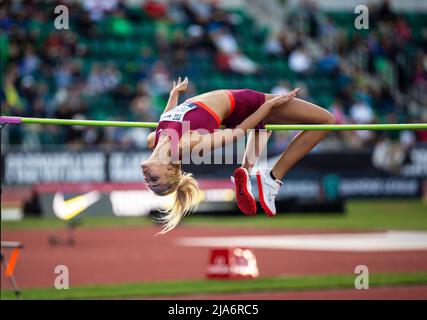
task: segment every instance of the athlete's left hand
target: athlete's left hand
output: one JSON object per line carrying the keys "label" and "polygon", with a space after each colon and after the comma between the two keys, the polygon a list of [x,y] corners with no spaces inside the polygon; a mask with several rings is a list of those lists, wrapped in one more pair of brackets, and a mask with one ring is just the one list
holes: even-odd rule
{"label": "athlete's left hand", "polygon": [[177,92],[185,91],[187,89],[188,83],[188,77],[184,77],[186,78],[182,81],[181,82],[181,77],[179,77],[177,82],[175,81],[173,81],[172,93],[173,92]]}
{"label": "athlete's left hand", "polygon": [[295,98],[298,93],[300,89],[301,88],[296,88],[289,92],[290,93],[283,94],[273,98],[273,99],[266,101],[265,103],[268,107],[273,108],[280,106],[282,106],[286,103],[290,101]]}

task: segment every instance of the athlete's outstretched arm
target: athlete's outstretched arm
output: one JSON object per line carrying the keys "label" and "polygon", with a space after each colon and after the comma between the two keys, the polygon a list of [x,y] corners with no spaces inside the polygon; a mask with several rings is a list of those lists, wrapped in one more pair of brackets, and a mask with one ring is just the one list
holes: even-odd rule
{"label": "athlete's outstretched arm", "polygon": [[[182,80],[181,82],[181,77],[179,77],[177,82],[173,81],[173,84],[167,104],[163,112],[164,113],[177,106],[179,96],[179,92],[184,91],[187,89],[188,82],[188,78],[186,77],[183,82]],[[150,150],[154,150],[156,133],[155,132],[151,132],[147,137],[147,146]]]}
{"label": "athlete's outstretched arm", "polygon": [[188,79],[189,78],[185,77],[184,81],[181,81],[181,77],[179,77],[177,82],[173,81],[173,84],[168,101],[165,108],[163,112],[164,113],[177,106],[178,103],[179,93],[186,90],[188,85]]}

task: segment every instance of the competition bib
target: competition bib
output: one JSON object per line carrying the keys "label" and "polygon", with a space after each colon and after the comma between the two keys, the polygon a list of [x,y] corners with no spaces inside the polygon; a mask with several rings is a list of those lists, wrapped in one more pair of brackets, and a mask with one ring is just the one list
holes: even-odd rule
{"label": "competition bib", "polygon": [[160,118],[160,121],[169,121],[182,122],[184,117],[186,113],[198,106],[191,104],[184,104],[186,103],[179,105],[167,112],[162,114]]}

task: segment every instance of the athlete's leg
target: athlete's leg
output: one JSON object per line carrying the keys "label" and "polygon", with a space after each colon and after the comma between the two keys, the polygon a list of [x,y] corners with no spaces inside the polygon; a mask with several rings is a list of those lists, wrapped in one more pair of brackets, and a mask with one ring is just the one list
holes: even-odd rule
{"label": "athlete's leg", "polygon": [[[251,215],[256,214],[257,207],[255,198],[252,192],[252,188],[250,176],[250,173],[261,155],[267,143],[271,133],[264,130],[250,130],[248,137],[245,153],[243,157],[242,166],[234,171],[234,181],[236,193],[236,199],[239,209],[247,215]],[[251,91],[252,90],[242,90],[237,93],[240,94],[247,94],[245,97],[239,96],[236,100],[241,103],[238,106],[252,108],[260,105],[265,102],[266,97],[263,93]]]}
{"label": "athlete's leg", "polygon": [[[296,98],[286,103],[285,105],[274,108],[266,118],[265,122],[271,124],[334,124],[335,120],[334,116],[326,110],[312,103]],[[277,179],[281,180],[286,174],[302,157],[308,153],[327,135],[328,131],[323,130],[321,131],[302,131],[293,139],[277,161],[273,167],[272,172]],[[271,98],[274,95],[267,95]]]}
{"label": "athlete's leg", "polygon": [[[268,169],[260,170],[256,173],[260,203],[266,214],[273,217],[276,213],[275,199],[282,183],[281,180],[285,175],[294,165],[299,160],[305,155],[324,138],[328,131],[303,131],[298,134],[290,143],[276,162],[271,171]],[[313,124],[334,124],[335,120],[332,114],[325,110],[313,104],[297,98],[293,99],[282,106],[275,107],[265,119],[265,123],[276,124],[282,124],[297,123],[304,124],[308,123]],[[270,94],[268,98],[275,97]]]}
{"label": "athlete's leg", "polygon": [[258,160],[269,139],[271,132],[267,132],[266,130],[258,131],[260,130],[252,130],[249,134],[245,152],[243,159],[242,166],[236,169],[233,174],[236,193],[236,199],[239,209],[247,215],[251,215],[256,214],[257,207],[255,198],[252,192],[252,186],[250,176],[252,169]]}
{"label": "athlete's leg", "polygon": [[258,130],[254,130],[249,133],[245,152],[242,163],[243,168],[247,169],[248,173],[250,174],[254,166],[258,160],[264,149],[267,144],[272,132],[264,130],[260,131]]}
{"label": "athlete's leg", "polygon": [[[272,132],[270,131],[264,131],[254,130],[249,133],[245,152],[242,163],[242,167],[246,169],[250,174],[252,169],[258,160],[260,156],[264,150],[267,144]],[[272,94],[264,94],[263,102],[269,100],[277,96]]]}
{"label": "athlete's leg", "polygon": [[[257,179],[261,205],[266,213],[270,216],[276,215],[275,198],[280,187],[280,181],[295,163],[299,160],[324,138],[328,131],[304,131],[297,135],[291,142],[275,164],[272,171],[273,175],[277,180],[271,179],[269,171],[257,172]],[[322,124],[329,124],[336,123],[333,115],[326,110],[319,107],[311,103],[296,98],[281,106],[274,108],[266,118],[264,122],[271,124],[301,123]],[[257,139],[256,133],[249,137],[242,168],[238,168],[235,173],[236,190],[243,190],[240,196],[236,191],[236,197],[240,208],[247,214],[255,214],[254,199],[250,193],[244,191],[251,189],[248,174],[243,168],[251,169],[262,152],[268,141],[270,134],[264,135],[264,139]],[[266,100],[273,99],[276,95],[266,94]]]}

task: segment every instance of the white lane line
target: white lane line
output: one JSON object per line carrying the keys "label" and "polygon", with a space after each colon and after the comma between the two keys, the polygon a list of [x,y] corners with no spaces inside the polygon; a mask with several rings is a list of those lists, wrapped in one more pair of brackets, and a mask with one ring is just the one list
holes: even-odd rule
{"label": "white lane line", "polygon": [[177,239],[177,244],[182,246],[205,247],[245,247],[254,248],[277,249],[311,250],[326,251],[346,251],[363,252],[386,251],[396,251],[427,250],[427,232],[415,231],[386,231],[388,232],[366,233],[314,234],[306,235],[286,235],[264,236],[207,237],[190,237]]}

